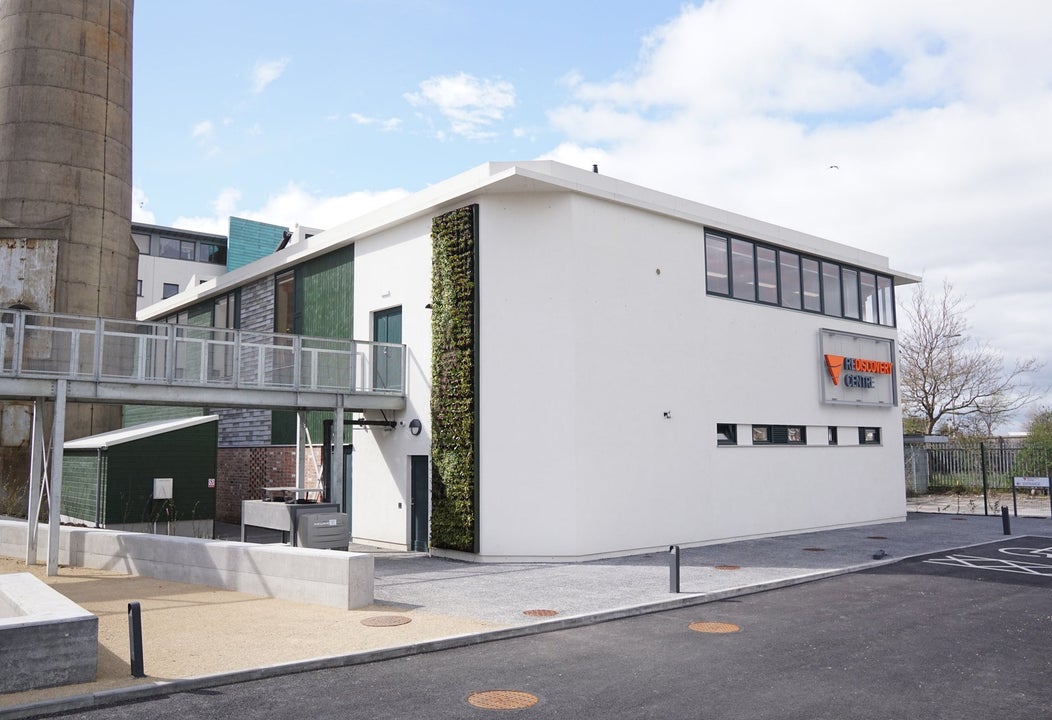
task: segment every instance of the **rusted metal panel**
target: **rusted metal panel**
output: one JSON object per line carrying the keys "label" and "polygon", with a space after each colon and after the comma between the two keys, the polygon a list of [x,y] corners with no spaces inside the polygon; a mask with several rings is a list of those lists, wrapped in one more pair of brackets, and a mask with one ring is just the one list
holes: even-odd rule
{"label": "rusted metal panel", "polygon": [[55,308],[56,276],[59,241],[51,239],[23,238],[5,238],[0,241],[0,307],[21,307],[44,312],[52,312]]}

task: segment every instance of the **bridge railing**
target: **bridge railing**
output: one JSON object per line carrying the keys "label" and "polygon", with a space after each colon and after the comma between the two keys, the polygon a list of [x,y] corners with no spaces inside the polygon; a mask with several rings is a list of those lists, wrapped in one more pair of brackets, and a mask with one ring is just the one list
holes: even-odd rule
{"label": "bridge railing", "polygon": [[0,311],[0,375],[33,378],[63,378],[101,382],[154,383],[206,387],[292,390],[403,395],[405,391],[406,357],[405,345],[322,338],[273,333],[16,310]]}

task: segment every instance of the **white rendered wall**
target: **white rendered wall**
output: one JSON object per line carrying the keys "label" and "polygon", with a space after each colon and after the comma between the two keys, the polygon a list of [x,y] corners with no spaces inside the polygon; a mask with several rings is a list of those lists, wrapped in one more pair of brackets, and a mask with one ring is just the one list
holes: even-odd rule
{"label": "white rendered wall", "polygon": [[198,282],[218,277],[226,272],[225,266],[216,264],[160,257],[140,253],[138,264],[138,279],[142,281],[142,296],[137,297],[137,310],[163,300],[163,283],[173,283],[178,285],[180,292],[186,290],[191,279],[196,276]]}
{"label": "white rendered wall", "polygon": [[[430,456],[430,395],[431,311],[425,308],[431,301],[431,217],[414,220],[355,242],[354,338],[372,340],[374,312],[398,306],[402,307],[402,340],[408,350],[407,403],[405,411],[386,415],[399,423],[393,430],[376,427],[354,430],[351,528],[354,539],[403,546],[410,542],[410,455]],[[419,419],[424,427],[418,436],[411,435],[408,426],[412,419]],[[366,417],[371,420],[384,420],[380,412],[370,412]]]}
{"label": "white rendered wall", "polygon": [[[578,195],[524,195],[483,199],[480,221],[481,295],[481,555],[488,557],[583,556],[904,518],[899,409],[821,405],[818,384],[824,380],[817,330],[824,327],[883,337],[895,337],[892,329],[706,296],[702,227]],[[827,425],[843,426],[840,446],[716,447],[717,422],[742,423],[741,442],[748,443],[752,423],[809,425],[824,438]],[[856,426],[880,426],[883,446],[850,446]]]}

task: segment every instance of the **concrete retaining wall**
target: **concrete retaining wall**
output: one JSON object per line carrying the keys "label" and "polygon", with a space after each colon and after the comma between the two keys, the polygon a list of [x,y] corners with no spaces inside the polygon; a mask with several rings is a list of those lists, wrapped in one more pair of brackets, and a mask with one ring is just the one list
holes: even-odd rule
{"label": "concrete retaining wall", "polygon": [[94,681],[96,675],[98,644],[98,618],[28,573],[11,573],[0,576],[0,693],[14,692],[37,688]]}
{"label": "concrete retaining wall", "polygon": [[[69,527],[61,527],[59,564],[139,575],[351,610],[372,604],[374,585],[373,557],[366,554],[273,545],[264,545]],[[0,555],[25,558],[26,521],[0,520]],[[43,564],[47,555],[47,525],[40,525],[38,533],[38,560]]]}

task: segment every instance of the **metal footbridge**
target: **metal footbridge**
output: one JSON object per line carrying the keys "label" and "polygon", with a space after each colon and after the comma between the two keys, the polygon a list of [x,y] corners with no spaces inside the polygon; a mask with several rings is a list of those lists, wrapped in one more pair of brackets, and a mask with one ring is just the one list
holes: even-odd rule
{"label": "metal footbridge", "polygon": [[[36,529],[44,488],[48,488],[49,520],[47,575],[57,574],[63,445],[67,402],[231,408],[295,409],[302,429],[306,410],[332,410],[334,417],[333,430],[334,454],[342,458],[345,411],[404,410],[407,357],[405,345],[310,337],[265,332],[28,311],[11,309],[0,311],[0,399],[30,401],[34,404],[30,474],[26,563],[36,564]],[[304,433],[297,432],[297,487],[303,484]],[[342,497],[343,463],[332,464],[333,496]],[[44,404],[52,401],[54,409],[50,443],[44,437]]]}
{"label": "metal footbridge", "polygon": [[404,345],[311,337],[265,332],[5,309],[0,316],[0,397],[7,399],[55,398],[60,379],[65,381],[65,398],[75,402],[282,409],[402,410],[405,406],[406,349]]}

